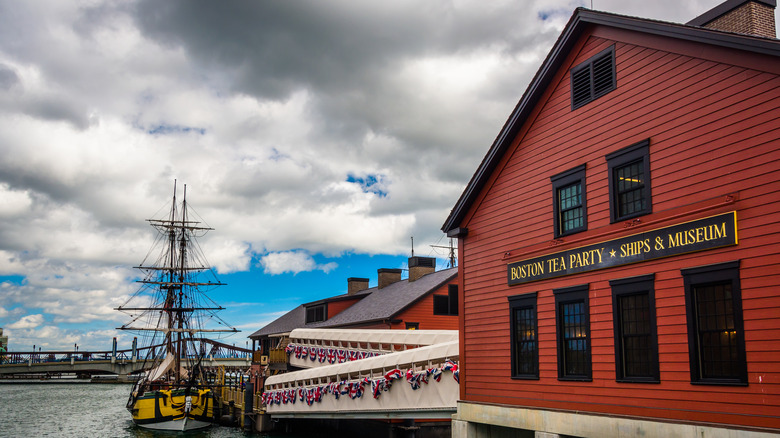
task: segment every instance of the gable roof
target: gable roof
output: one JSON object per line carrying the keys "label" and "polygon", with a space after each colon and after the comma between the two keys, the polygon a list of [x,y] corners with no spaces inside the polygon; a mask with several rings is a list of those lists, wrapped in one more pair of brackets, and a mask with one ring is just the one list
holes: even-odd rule
{"label": "gable roof", "polygon": [[254,333],[248,336],[250,338],[256,338],[273,334],[286,333],[291,331],[296,328],[302,327],[305,323],[305,305],[302,304],[278,318]]}
{"label": "gable roof", "polygon": [[415,281],[402,280],[391,284],[380,290],[373,288],[369,289],[373,293],[328,320],[312,324],[308,324],[307,327],[317,328],[345,326],[391,319],[429,293],[440,287],[457,276],[457,268],[452,268],[424,275]]}
{"label": "gable roof", "polygon": [[456,237],[467,231],[458,228],[465,218],[470,207],[475,201],[497,167],[501,159],[522,128],[526,120],[533,110],[565,61],[567,56],[583,34],[591,25],[599,25],[727,48],[773,56],[780,56],[780,40],[727,32],[694,26],[613,14],[581,8],[577,8],[516,106],[496,138],[441,228],[450,237]]}
{"label": "gable roof", "polygon": [[[345,294],[308,303],[302,304],[247,337],[254,339],[265,336],[290,332],[297,328],[313,328],[338,327],[391,319],[423,297],[451,280],[457,276],[457,267],[426,274],[413,282],[406,280],[397,281],[379,290],[376,286],[350,295]],[[305,323],[306,307],[326,303],[362,297],[364,298],[326,321],[308,324]]]}

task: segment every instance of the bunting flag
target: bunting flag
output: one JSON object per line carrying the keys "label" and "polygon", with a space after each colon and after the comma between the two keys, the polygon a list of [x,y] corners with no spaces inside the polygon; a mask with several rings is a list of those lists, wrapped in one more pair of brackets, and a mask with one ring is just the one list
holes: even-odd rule
{"label": "bunting flag", "polygon": [[371,381],[372,393],[374,399],[380,398],[379,397],[379,396],[384,388],[385,384],[385,380],[379,379]]}
{"label": "bunting flag", "polygon": [[429,375],[433,377],[433,378],[436,382],[440,382],[442,374],[443,374],[442,370],[439,368],[432,368],[428,370]]}
{"label": "bunting flag", "polygon": [[453,373],[453,377],[459,384],[459,374],[458,365],[456,364],[452,361],[448,359],[445,363],[446,364],[442,367],[442,371],[450,371]]}
{"label": "bunting flag", "polygon": [[419,389],[421,385],[420,383],[421,379],[421,373],[416,373],[410,368],[406,373],[406,379],[408,383],[410,383],[412,389],[415,390]]}
{"label": "bunting flag", "polygon": [[309,357],[312,362],[317,360],[321,363],[327,362],[332,364],[337,362],[339,363],[381,356],[383,353],[371,351],[350,350],[331,348],[321,348],[314,346],[308,346],[300,344],[289,343],[285,348],[285,353],[289,355],[295,354],[295,358],[299,359]]}
{"label": "bunting flag", "polygon": [[[398,369],[393,369],[376,379],[365,377],[356,381],[348,381],[332,382],[324,385],[305,388],[303,387],[264,392],[261,397],[262,402],[267,406],[287,404],[294,404],[298,398],[310,406],[316,403],[320,403],[326,394],[331,394],[338,401],[341,395],[346,395],[352,399],[362,398],[364,391],[364,387],[370,387],[374,399],[378,399],[382,392],[389,391],[394,381],[404,378],[411,386],[413,390],[419,389],[423,383],[428,384],[431,376],[435,382],[440,382],[443,372],[448,371],[452,373],[455,380],[459,385],[459,365],[448,358],[440,368],[433,367],[417,372],[410,367],[405,373]],[[318,349],[311,347],[306,352],[306,347],[295,346],[295,351],[302,349],[301,354],[313,357],[319,356],[319,351],[324,351],[327,358],[336,357],[340,351],[344,351],[344,357],[351,357],[356,352],[331,349]]]}

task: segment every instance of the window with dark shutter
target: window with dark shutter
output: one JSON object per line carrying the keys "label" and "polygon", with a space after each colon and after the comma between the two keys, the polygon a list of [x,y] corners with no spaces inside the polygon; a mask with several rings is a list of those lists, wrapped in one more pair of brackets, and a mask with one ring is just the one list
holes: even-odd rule
{"label": "window with dark shutter", "polygon": [[610,217],[612,223],[631,218],[652,213],[652,203],[649,152],[649,140],[645,140],[609,154],[605,157],[608,164],[610,199]]}
{"label": "window with dark shutter", "polygon": [[539,359],[537,313],[537,292],[520,295],[509,297],[511,332],[510,330],[511,350],[511,369],[512,377],[518,379],[539,379]]}
{"label": "window with dark shutter", "polygon": [[614,46],[611,46],[585,62],[575,67],[571,71],[571,85],[572,109],[578,108],[608,93],[616,88],[616,78],[615,67]]}
{"label": "window with dark shutter", "polygon": [[592,381],[591,351],[588,298],[588,285],[578,286],[553,290],[555,297],[558,352],[558,370],[559,380]]}
{"label": "window with dark shutter", "polygon": [[327,311],[326,304],[321,304],[319,305],[311,306],[306,308],[306,324],[311,323],[318,322],[326,320]]}
{"label": "window with dark shutter", "polygon": [[609,281],[612,290],[615,351],[616,380],[623,382],[660,382],[660,378],[654,291],[654,274]]}
{"label": "window with dark shutter", "polygon": [[434,315],[458,315],[458,285],[448,285],[448,295],[433,295],[433,311]]}
{"label": "window with dark shutter", "polygon": [[740,261],[719,264],[681,270],[685,287],[686,312],[688,331],[691,382],[697,384],[732,385],[748,385],[748,379],[739,269]]}
{"label": "window with dark shutter", "polygon": [[585,165],[581,165],[551,177],[553,191],[554,237],[556,238],[578,232],[587,230],[587,214],[585,190]]}

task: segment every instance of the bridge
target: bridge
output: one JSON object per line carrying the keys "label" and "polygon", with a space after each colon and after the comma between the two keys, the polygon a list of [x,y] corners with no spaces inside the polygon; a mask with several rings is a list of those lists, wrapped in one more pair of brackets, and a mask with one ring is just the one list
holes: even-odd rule
{"label": "bridge", "polygon": [[[32,375],[47,376],[71,373],[79,375],[94,375],[111,374],[125,377],[151,368],[151,363],[143,360],[149,350],[163,348],[163,344],[135,349],[86,352],[72,351],[67,352],[55,351],[20,352],[8,352],[0,353],[0,377],[8,377],[16,375]],[[212,345],[211,353],[203,359],[202,365],[208,367],[217,367],[221,366],[227,369],[247,369],[251,364],[251,354],[250,350],[221,343],[203,338],[202,342]]]}
{"label": "bridge", "polygon": [[296,329],[290,335],[291,343],[286,347],[292,364],[309,368],[268,377],[265,381],[262,401],[266,413],[275,418],[403,419],[407,420],[448,419],[455,413],[459,392],[458,348],[457,331],[346,330]]}

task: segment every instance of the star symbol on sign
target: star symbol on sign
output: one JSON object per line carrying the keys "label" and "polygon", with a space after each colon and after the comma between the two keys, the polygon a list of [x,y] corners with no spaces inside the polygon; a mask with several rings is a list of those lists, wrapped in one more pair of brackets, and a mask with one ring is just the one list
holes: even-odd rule
{"label": "star symbol on sign", "polygon": [[614,249],[610,251],[610,256],[614,258],[616,254],[616,252]]}

